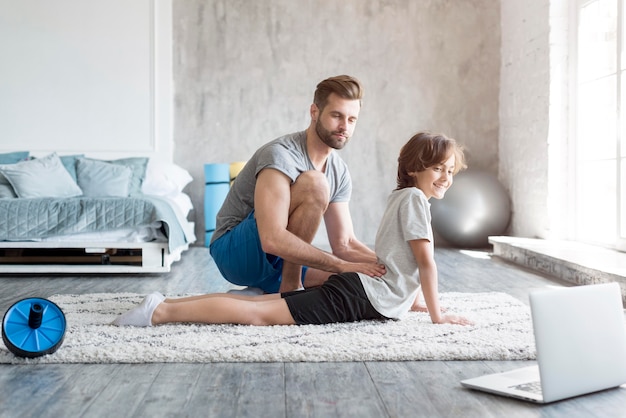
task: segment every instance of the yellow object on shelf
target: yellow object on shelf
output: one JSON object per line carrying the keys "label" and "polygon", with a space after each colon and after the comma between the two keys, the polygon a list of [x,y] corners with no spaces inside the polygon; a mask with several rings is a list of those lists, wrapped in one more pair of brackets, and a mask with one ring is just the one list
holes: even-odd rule
{"label": "yellow object on shelf", "polygon": [[241,161],[237,162],[232,162],[230,165],[230,184],[232,185],[233,182],[245,165],[247,161]]}

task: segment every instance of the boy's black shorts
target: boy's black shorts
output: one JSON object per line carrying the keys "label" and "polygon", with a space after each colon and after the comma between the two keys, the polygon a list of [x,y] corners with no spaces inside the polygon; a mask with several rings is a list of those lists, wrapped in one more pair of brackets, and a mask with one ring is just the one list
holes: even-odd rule
{"label": "boy's black shorts", "polygon": [[321,324],[341,322],[351,322],[369,319],[388,319],[376,311],[368,299],[359,277],[356,273],[342,273],[333,275],[321,286],[300,291],[286,292],[282,294],[295,321],[298,325],[313,324]]}

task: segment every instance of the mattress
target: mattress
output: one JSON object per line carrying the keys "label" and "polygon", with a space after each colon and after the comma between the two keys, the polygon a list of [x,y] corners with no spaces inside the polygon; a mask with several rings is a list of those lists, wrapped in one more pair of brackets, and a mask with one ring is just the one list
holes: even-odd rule
{"label": "mattress", "polygon": [[157,222],[161,222],[163,232],[167,238],[170,251],[193,241],[183,224],[187,222],[165,198],[144,195],[139,197],[91,197],[57,198],[0,199],[0,241],[26,241],[39,240],[75,234],[105,232],[123,229],[152,227]]}

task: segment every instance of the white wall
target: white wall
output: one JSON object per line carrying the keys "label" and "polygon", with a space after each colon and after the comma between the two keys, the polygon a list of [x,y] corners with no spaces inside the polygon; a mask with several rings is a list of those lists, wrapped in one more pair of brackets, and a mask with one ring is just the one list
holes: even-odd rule
{"label": "white wall", "polygon": [[171,84],[171,5],[169,1],[139,0],[109,0],[105,1],[59,0],[52,2],[37,0],[4,1],[0,2],[0,115],[0,151],[28,150],[36,155],[54,151],[61,153],[79,152],[106,157],[133,155],[154,156],[169,161],[173,159]]}

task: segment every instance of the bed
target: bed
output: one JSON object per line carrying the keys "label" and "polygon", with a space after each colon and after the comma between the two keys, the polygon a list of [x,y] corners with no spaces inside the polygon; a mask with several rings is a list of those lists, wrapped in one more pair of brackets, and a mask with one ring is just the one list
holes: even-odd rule
{"label": "bed", "polygon": [[60,156],[55,153],[39,158],[33,158],[25,151],[0,154],[0,273],[154,273],[170,271],[172,263],[179,260],[195,239],[193,222],[186,220],[192,208],[190,197],[181,191],[192,179],[188,172],[177,165],[140,157],[111,160],[98,160],[79,155]]}

